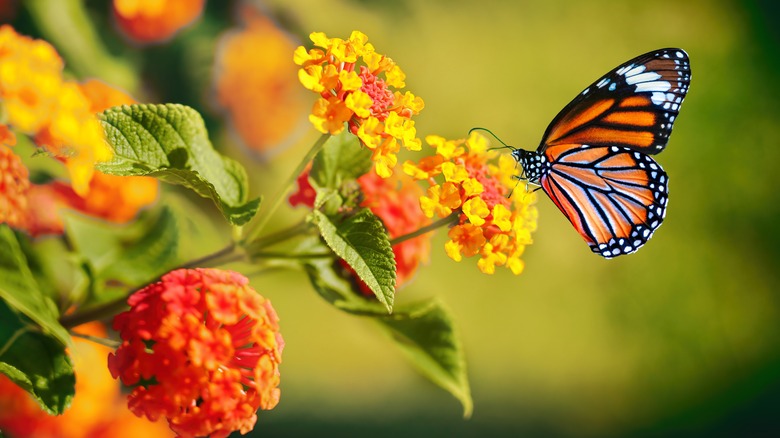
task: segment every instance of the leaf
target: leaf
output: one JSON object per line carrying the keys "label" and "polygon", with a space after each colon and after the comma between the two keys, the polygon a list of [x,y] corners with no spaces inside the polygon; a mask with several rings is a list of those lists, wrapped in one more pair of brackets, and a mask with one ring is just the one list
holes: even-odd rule
{"label": "leaf", "polygon": [[7,376],[16,384],[31,394],[48,413],[56,415],[62,414],[72,401],[75,391],[75,377],[71,362],[61,341],[43,333],[26,318],[13,311],[4,301],[0,300],[0,371]]}
{"label": "leaf", "polygon": [[366,316],[387,316],[387,310],[382,304],[360,295],[355,291],[351,282],[341,277],[336,271],[332,259],[321,259],[308,261],[304,266],[311,282],[318,294],[335,307],[350,314]]}
{"label": "leaf", "polygon": [[0,299],[4,300],[8,306],[24,314],[41,327],[44,333],[54,336],[64,346],[70,344],[70,338],[66,330],[58,321],[58,311],[53,301],[41,292],[29,268],[28,263],[12,230],[3,223],[0,227]]}
{"label": "leaf", "polygon": [[473,407],[466,367],[465,354],[449,313],[436,298],[398,307],[393,315],[387,315],[377,318],[380,325],[387,331],[409,361],[427,378],[450,393],[462,403],[465,417],[470,417]]}
{"label": "leaf", "polygon": [[317,210],[312,211],[314,221],[320,229],[320,233],[329,247],[350,266],[374,293],[379,301],[384,305],[388,312],[392,312],[396,278],[396,268],[394,255],[389,240],[387,231],[381,221],[369,209],[363,209],[336,225],[328,216]]}
{"label": "leaf", "polygon": [[127,176],[154,176],[170,183],[182,185],[215,202],[227,220],[236,225],[247,223],[255,214],[260,202],[259,198],[248,201],[248,181],[245,169],[237,162],[221,155],[212,148],[202,117],[192,108],[176,104],[138,104],[112,107],[99,115],[108,142],[114,149],[115,155],[112,161],[98,164],[97,169],[108,174]]}
{"label": "leaf", "polygon": [[145,234],[140,239],[125,247],[122,253],[118,255],[115,263],[110,264],[106,270],[100,273],[99,277],[115,280],[119,280],[127,284],[141,284],[161,275],[177,265],[178,255],[179,229],[175,218],[170,208],[165,207]]}
{"label": "leaf", "polygon": [[351,314],[375,319],[388,334],[412,365],[424,376],[456,397],[463,404],[464,416],[469,417],[473,407],[466,370],[465,355],[449,313],[438,300],[433,299],[396,307],[391,315],[387,315],[385,308],[377,302],[369,300],[354,291],[350,282],[338,275],[331,260],[313,260],[306,263],[304,267],[315,290],[326,300],[339,309]]}
{"label": "leaf", "polygon": [[357,178],[369,171],[372,164],[370,150],[360,146],[359,141],[354,135],[345,132],[340,135],[331,137],[320,152],[316,156],[313,161],[310,177],[315,184],[321,188],[338,189],[344,181]]}
{"label": "leaf", "polygon": [[[165,206],[155,215],[146,215],[128,226],[119,226],[75,213],[64,215],[64,221],[69,239],[91,270],[97,282],[109,281],[126,285],[135,285],[144,284],[166,272],[178,263],[179,231],[178,221],[170,206]],[[92,296],[98,303],[113,298],[101,290],[102,296]]]}

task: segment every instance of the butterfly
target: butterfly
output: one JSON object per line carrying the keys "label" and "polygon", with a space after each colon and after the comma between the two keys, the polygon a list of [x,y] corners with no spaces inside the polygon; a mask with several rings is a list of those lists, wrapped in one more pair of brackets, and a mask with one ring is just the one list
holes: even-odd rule
{"label": "butterfly", "polygon": [[668,175],[651,156],[661,152],[665,147],[690,85],[691,73],[688,55],[680,48],[667,48],[652,51],[623,63],[590,85],[560,111],[547,128],[536,151],[528,151],[512,147],[512,155],[523,169],[518,179],[540,186],[585,240],[593,252],[607,258],[633,253],[645,244],[664,220],[668,201]]}

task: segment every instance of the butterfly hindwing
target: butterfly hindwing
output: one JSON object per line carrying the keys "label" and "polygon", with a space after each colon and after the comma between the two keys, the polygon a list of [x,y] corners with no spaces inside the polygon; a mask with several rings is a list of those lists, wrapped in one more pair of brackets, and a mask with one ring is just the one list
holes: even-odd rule
{"label": "butterfly hindwing", "polygon": [[575,145],[626,147],[647,154],[659,153],[665,147],[681,105],[688,91],[691,77],[689,58],[682,49],[670,48],[653,51],[639,56],[620,65],[589,86],[561,111],[549,125],[537,152],[546,153],[550,161],[554,161],[557,154]]}
{"label": "butterfly hindwing", "polygon": [[646,243],[665,218],[668,199],[668,175],[652,158],[642,153],[626,147],[579,146],[581,147],[564,151],[539,180],[544,190],[586,241],[594,252],[608,258],[631,253]]}

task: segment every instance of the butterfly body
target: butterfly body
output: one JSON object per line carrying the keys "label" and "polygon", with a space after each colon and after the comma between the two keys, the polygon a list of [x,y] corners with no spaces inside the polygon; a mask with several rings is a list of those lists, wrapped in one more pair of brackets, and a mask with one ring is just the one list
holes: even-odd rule
{"label": "butterfly body", "polygon": [[572,224],[594,252],[606,258],[633,253],[647,242],[665,218],[668,199],[668,175],[650,155],[659,153],[667,144],[673,125],[690,84],[690,67],[688,57],[682,49],[670,48],[646,53],[626,62],[612,70],[583,91],[558,114],[549,125],[536,152],[513,148],[512,155],[524,169],[520,179],[540,186]]}

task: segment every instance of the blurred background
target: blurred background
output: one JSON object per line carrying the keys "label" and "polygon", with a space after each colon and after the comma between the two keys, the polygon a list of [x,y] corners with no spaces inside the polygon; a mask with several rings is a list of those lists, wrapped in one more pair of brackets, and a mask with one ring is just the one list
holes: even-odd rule
{"label": "blurred background", "polygon": [[[691,59],[693,83],[666,151],[657,158],[671,177],[670,204],[665,224],[639,253],[608,262],[593,254],[548,198],[539,196],[539,228],[525,254],[526,271],[518,277],[502,271],[493,276],[481,275],[472,259],[456,264],[443,254],[444,232],[435,237],[431,261],[397,297],[400,301],[439,295],[455,317],[467,354],[475,408],[472,418],[464,421],[458,401],[417,375],[370,321],[340,313],[318,297],[298,271],[253,276],[253,287],[272,300],[279,313],[286,344],[282,375],[282,401],[274,411],[260,413],[255,436],[547,436],[551,437],[780,436],[780,199],[777,166],[780,161],[780,11],[768,0],[689,2],[658,0],[651,2],[576,1],[514,2],[331,0],[206,1],[203,12],[177,33],[150,36],[116,14],[111,1],[85,0],[0,1],[2,18],[21,33],[50,41],[65,59],[69,74],[82,80],[93,76],[125,90],[141,102],[180,102],[202,111],[215,146],[248,166],[254,193],[270,199],[318,135],[305,119],[313,101],[298,84],[291,53],[313,30],[344,38],[361,29],[380,52],[392,57],[407,74],[407,89],[424,98],[427,107],[415,118],[418,134],[461,138],[474,126],[486,126],[511,145],[534,150],[550,119],[580,91],[611,68],[641,53],[668,46],[685,48]],[[219,247],[226,234],[211,230],[200,244],[204,253]],[[303,212],[289,209],[279,216],[278,227]]]}

